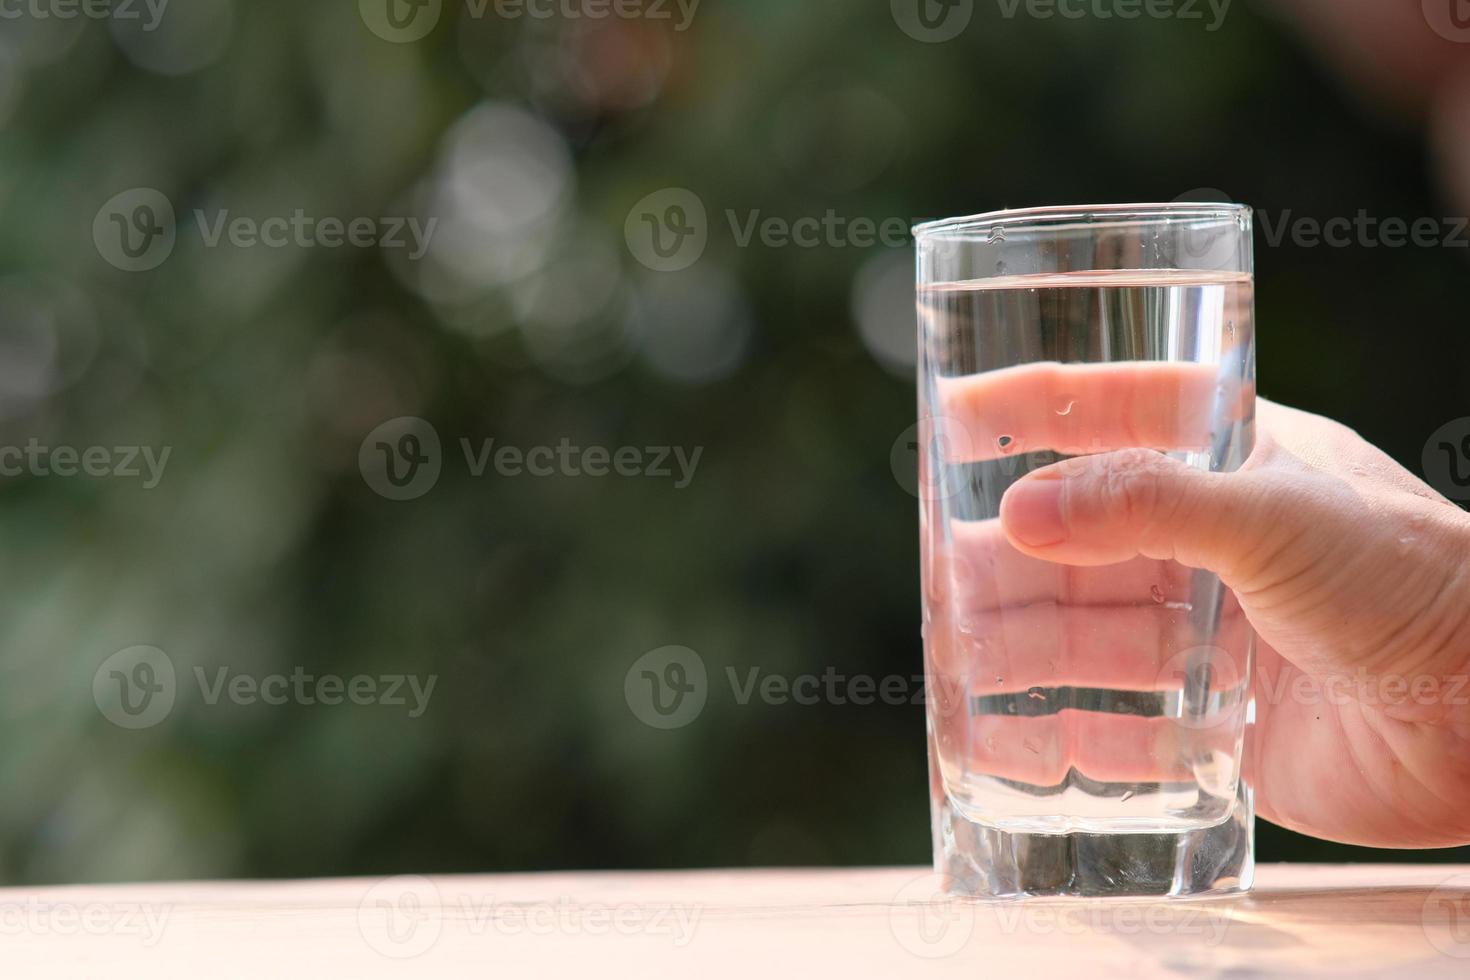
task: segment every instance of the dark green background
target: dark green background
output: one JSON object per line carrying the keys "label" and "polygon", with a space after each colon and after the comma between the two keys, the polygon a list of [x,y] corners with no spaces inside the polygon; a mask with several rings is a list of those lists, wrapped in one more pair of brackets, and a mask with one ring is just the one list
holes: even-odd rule
{"label": "dark green background", "polygon": [[[1369,114],[1264,10],[1237,2],[1217,33],[1194,21],[1006,21],[985,1],[960,39],[923,45],[898,30],[885,0],[705,0],[687,33],[648,23],[445,19],[425,41],[392,45],[367,31],[352,2],[177,0],[183,53],[223,37],[219,58],[200,70],[168,75],[98,23],[57,36],[49,25],[5,24],[8,110],[1,148],[0,443],[172,445],[166,480],[152,492],[126,480],[9,479],[0,484],[0,874],[12,881],[588,868],[925,863],[929,850],[922,708],[736,704],[723,671],[910,676],[920,669],[916,501],[892,475],[889,452],[915,416],[913,381],[871,355],[854,324],[854,277],[909,260],[874,249],[736,247],[721,214],[924,218],[1035,204],[1160,200],[1212,186],[1275,216],[1445,216],[1416,124]],[[1265,396],[1343,419],[1417,473],[1429,433],[1467,411],[1466,250],[1268,247],[1258,232],[1260,383]],[[442,164],[457,124],[483,102],[539,116],[571,163],[545,253],[506,276],[471,280],[453,302],[415,290],[379,250],[204,249],[187,213],[222,206],[240,214],[393,215]],[[180,669],[438,674],[440,683],[423,718],[377,707],[207,705],[184,696],[163,725],[133,733],[109,725],[91,699],[92,672],[111,653],[139,643],[162,647]],[[681,492],[662,480],[469,478],[454,456],[460,435],[509,443],[705,447],[694,484]],[[180,211],[179,247],[161,269],[132,275],[110,267],[91,244],[92,218],[111,195],[138,185],[161,189]],[[644,727],[624,703],[623,674],[642,653],[672,643],[699,651],[717,684],[702,717],[674,733]],[[358,447],[373,426],[402,414],[428,418],[446,442],[446,471],[432,494],[401,504],[374,495],[358,472]],[[684,273],[649,272],[624,247],[623,223],[635,201],[668,186],[694,190],[714,218],[707,254]],[[1399,857],[1312,841],[1261,825],[1263,861]],[[710,358],[710,337],[739,342],[740,358],[695,380],[659,370],[660,351]],[[55,338],[53,385],[27,384],[37,336]],[[494,243],[479,241],[461,259],[495,268]],[[524,131],[495,126],[494,144],[514,150]]]}

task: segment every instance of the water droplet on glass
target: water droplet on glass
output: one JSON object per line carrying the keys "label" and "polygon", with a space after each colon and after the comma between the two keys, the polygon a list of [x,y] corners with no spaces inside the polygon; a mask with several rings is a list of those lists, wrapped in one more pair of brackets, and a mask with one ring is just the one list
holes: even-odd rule
{"label": "water droplet on glass", "polygon": [[1135,795],[1135,791],[1130,789],[1126,791],[1120,798],[1120,802],[1125,802],[1131,799]]}
{"label": "water droplet on glass", "polygon": [[1002,260],[996,263],[995,269],[998,274],[1002,274],[1005,273],[1007,267],[1005,262]]}
{"label": "water droplet on glass", "polygon": [[1161,589],[1156,584],[1150,587],[1150,593],[1152,598],[1155,603],[1162,604],[1165,602],[1165,597]]}
{"label": "water droplet on glass", "polygon": [[1046,695],[1043,689],[1039,687],[1033,687],[1028,690],[1028,696],[1030,699],[1044,701],[1046,700]]}
{"label": "water droplet on glass", "polygon": [[1003,683],[1003,678],[1004,677],[997,675],[995,679],[995,684],[999,685]]}
{"label": "water droplet on glass", "polygon": [[1010,452],[1014,445],[1014,438],[1008,435],[1002,435],[997,440],[997,447],[1003,452]]}

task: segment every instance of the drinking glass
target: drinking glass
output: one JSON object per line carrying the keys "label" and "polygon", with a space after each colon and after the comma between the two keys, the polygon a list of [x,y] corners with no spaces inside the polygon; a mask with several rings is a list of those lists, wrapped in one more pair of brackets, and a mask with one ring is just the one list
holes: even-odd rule
{"label": "drinking glass", "polygon": [[1251,211],[1235,204],[1178,203],[1013,210],[917,226],[920,458],[923,618],[935,865],[951,891],[976,895],[1181,896],[1246,890],[1253,875],[1253,807],[1241,760],[1254,707],[1250,694],[1254,636],[1233,594],[1210,572],[1144,556],[1106,567],[1070,567],[1027,556],[1010,545],[997,518],[1006,488],[1038,468],[1126,448],[1158,451],[1202,470],[1233,471],[1254,445],[1255,369]]}

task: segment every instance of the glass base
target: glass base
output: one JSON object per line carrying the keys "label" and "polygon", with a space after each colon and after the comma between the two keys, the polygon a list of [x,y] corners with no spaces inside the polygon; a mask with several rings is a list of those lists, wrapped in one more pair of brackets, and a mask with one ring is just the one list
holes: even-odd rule
{"label": "glass base", "polygon": [[1254,818],[1252,793],[1242,780],[1233,811],[1221,824],[1175,833],[1045,834],[1010,832],[973,822],[962,815],[942,792],[936,798],[933,815],[935,867],[950,893],[985,898],[1034,896],[1111,897],[1178,897],[1231,894],[1250,889],[1254,872]]}

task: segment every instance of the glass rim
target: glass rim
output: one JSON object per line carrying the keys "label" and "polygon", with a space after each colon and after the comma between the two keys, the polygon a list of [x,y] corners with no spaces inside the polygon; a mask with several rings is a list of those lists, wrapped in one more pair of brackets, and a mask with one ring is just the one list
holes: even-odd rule
{"label": "glass rim", "polygon": [[1254,214],[1251,206],[1233,202],[1169,202],[1031,207],[999,210],[972,215],[931,220],[914,225],[911,233],[917,238],[948,233],[961,236],[978,231],[1013,227],[1023,230],[1045,230],[1100,229],[1136,224],[1162,223],[1183,219],[1206,219],[1227,220]]}

